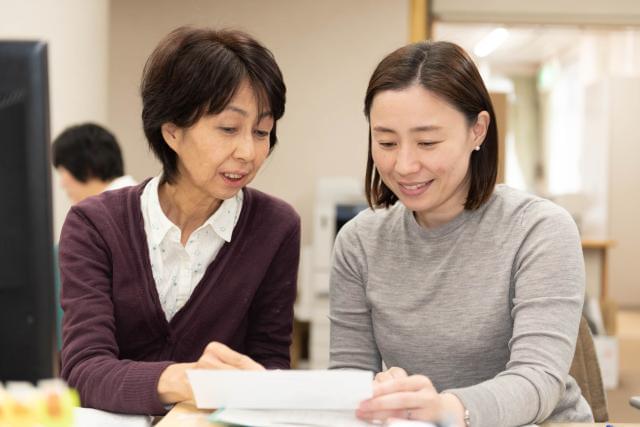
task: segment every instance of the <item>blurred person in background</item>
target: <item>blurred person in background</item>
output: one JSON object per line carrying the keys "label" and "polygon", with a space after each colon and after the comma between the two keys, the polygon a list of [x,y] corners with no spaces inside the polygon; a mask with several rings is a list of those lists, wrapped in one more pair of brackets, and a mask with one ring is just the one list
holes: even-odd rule
{"label": "blurred person in background", "polygon": [[60,183],[71,201],[75,204],[88,197],[107,191],[135,185],[136,181],[130,175],[124,175],[124,166],[120,147],[114,135],[105,128],[93,123],[85,123],[66,128],[55,140],[52,146],[53,164],[60,177]]}

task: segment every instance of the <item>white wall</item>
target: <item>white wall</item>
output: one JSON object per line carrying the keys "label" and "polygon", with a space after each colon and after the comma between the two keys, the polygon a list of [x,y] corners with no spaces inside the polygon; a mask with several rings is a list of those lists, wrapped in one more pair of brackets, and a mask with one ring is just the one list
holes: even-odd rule
{"label": "white wall", "polygon": [[323,1],[251,0],[232,2],[217,0],[186,0],[181,2],[148,0],[112,0],[110,30],[109,123],[122,142],[127,171],[139,179],[158,173],[159,165],[148,150],[141,128],[141,106],[138,91],[141,73],[146,59],[160,39],[175,27],[186,24],[215,27],[233,27],[250,32],[272,50],[283,72],[288,91],[285,116],[278,126],[280,144],[252,185],[284,199],[293,204],[303,218],[303,241],[310,242],[315,182],[319,176],[352,176],[363,181],[366,157],[367,127],[362,112],[364,95],[370,74],[377,63],[385,54],[407,42],[408,32],[408,1],[380,0]]}
{"label": "white wall", "polygon": [[[63,129],[71,124],[89,120],[105,123],[107,118],[107,69],[108,47],[108,0],[36,0],[22,1],[0,0],[0,39],[39,39],[48,41],[51,132],[52,139]],[[57,241],[62,223],[70,204],[66,196],[61,190],[54,174],[53,179],[54,222],[55,240]]]}
{"label": "white wall", "polygon": [[[586,206],[581,214],[583,237],[613,239],[616,243],[610,253],[609,294],[620,306],[640,306],[640,275],[637,266],[637,246],[640,241],[640,224],[637,219],[640,206],[637,197],[640,193],[640,139],[637,135],[637,112],[640,108],[640,31],[622,30],[590,32],[585,34],[581,43],[573,49],[556,58],[551,58],[548,63],[555,63],[555,80],[547,90],[546,100],[547,110],[542,112],[548,129],[562,129],[562,134],[553,136],[549,131],[545,142],[547,160],[547,168],[556,168],[548,173],[548,179],[561,179],[563,173],[570,171],[569,162],[575,166],[572,182],[577,182],[576,190],[585,195]],[[579,135],[579,149],[571,151],[566,158],[556,161],[563,151],[554,148],[567,143],[569,135]],[[579,91],[578,96],[565,96],[556,108],[549,108],[554,92],[573,93]],[[567,120],[578,115],[577,120]]]}
{"label": "white wall", "polygon": [[640,269],[638,261],[640,238],[640,136],[638,132],[638,113],[640,109],[640,72],[634,77],[622,77],[612,78],[608,85],[610,89],[610,140],[611,144],[610,157],[609,227],[611,236],[617,243],[611,251],[611,265],[609,274],[610,292],[613,299],[623,306],[640,307]]}

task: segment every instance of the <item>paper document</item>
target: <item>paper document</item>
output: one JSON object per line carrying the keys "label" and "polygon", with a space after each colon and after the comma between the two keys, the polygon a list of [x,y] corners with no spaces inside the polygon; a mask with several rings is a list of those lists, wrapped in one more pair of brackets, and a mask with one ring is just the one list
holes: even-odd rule
{"label": "paper document", "polygon": [[399,419],[397,420],[391,420],[386,423],[386,427],[437,427],[437,425],[429,422],[413,420],[405,420]]}
{"label": "paper document", "polygon": [[372,396],[373,373],[367,371],[347,370],[320,370],[314,371],[292,370],[244,371],[188,370],[187,374],[194,394],[196,406],[201,409],[235,408],[246,409],[302,409],[355,410],[360,402]]}
{"label": "paper document", "polygon": [[240,409],[222,409],[213,413],[209,419],[213,422],[220,422],[229,424],[253,427],[291,427],[295,426],[312,427],[370,427],[373,425],[355,418],[355,410],[342,410],[338,411],[320,410],[262,410]]}
{"label": "paper document", "polygon": [[74,408],[74,427],[151,427],[151,417],[144,415],[127,415],[114,413],[88,408]]}

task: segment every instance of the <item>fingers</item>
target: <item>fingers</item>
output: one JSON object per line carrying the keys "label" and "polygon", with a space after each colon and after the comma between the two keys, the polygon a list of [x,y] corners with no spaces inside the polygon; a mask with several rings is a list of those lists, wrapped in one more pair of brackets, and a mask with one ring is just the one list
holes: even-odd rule
{"label": "fingers", "polygon": [[419,420],[437,421],[441,419],[442,411],[442,406],[440,397],[436,391],[432,388],[426,388],[418,391],[392,393],[368,400],[362,403],[356,412],[358,418],[370,421],[376,420],[385,421],[390,418],[409,418]]}
{"label": "fingers", "polygon": [[210,369],[228,369],[251,370],[264,370],[264,367],[247,356],[237,352],[222,343],[216,342],[211,342],[206,348],[198,362],[199,365],[203,365]]}
{"label": "fingers", "polygon": [[239,368],[225,363],[212,354],[205,352],[196,363],[195,369],[203,369],[226,370],[238,370]]}
{"label": "fingers", "polygon": [[373,398],[387,394],[408,391],[416,391],[427,388],[435,390],[430,380],[426,376],[420,375],[413,375],[411,376],[403,377],[383,382],[374,382]]}
{"label": "fingers", "polygon": [[364,402],[360,405],[359,409],[369,412],[395,410],[404,410],[410,408],[416,409],[429,405],[429,401],[435,397],[437,393],[426,390],[421,390],[416,392],[404,392],[394,393],[374,398]]}
{"label": "fingers", "polygon": [[443,420],[441,411],[434,407],[435,408],[425,408],[421,409],[417,408],[411,409],[388,410],[368,412],[357,410],[356,413],[357,418],[371,423],[378,424],[382,422],[386,422],[392,419],[408,419],[418,421],[426,421],[438,423],[442,422]]}
{"label": "fingers", "polygon": [[[374,396],[370,399],[363,401],[355,414],[361,419],[369,421],[385,421],[390,418],[407,418],[423,420],[436,421],[440,419],[442,411],[441,398],[428,378],[421,375],[403,376],[396,378],[384,379],[391,377],[391,372],[383,377],[381,383],[377,377],[374,386]],[[400,371],[395,372],[401,375]]]}
{"label": "fingers", "polygon": [[375,377],[374,382],[385,382],[390,380],[409,376],[404,369],[397,367],[392,367],[387,370],[379,373]]}
{"label": "fingers", "polygon": [[373,423],[378,422],[383,422],[387,420],[392,418],[397,419],[406,419],[407,410],[374,411],[376,412],[361,411],[359,408],[356,412],[356,417],[362,420]]}

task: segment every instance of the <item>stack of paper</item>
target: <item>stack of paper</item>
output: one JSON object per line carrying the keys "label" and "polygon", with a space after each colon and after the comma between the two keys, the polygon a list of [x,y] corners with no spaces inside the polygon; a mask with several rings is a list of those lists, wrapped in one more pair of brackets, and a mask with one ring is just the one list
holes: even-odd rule
{"label": "stack of paper", "polygon": [[187,374],[191,384],[197,407],[203,409],[220,409],[211,416],[212,421],[256,427],[305,426],[328,426],[359,427],[369,425],[355,418],[355,410],[360,402],[372,396],[373,373],[365,371],[340,370],[332,371],[233,371],[189,370]]}
{"label": "stack of paper", "polygon": [[325,427],[371,427],[371,424],[365,422],[357,419],[353,410],[347,411],[313,410],[270,410],[264,409],[260,410],[240,409],[222,409],[213,413],[209,419],[214,422],[220,422],[235,425],[258,427],[290,427],[294,426]]}

